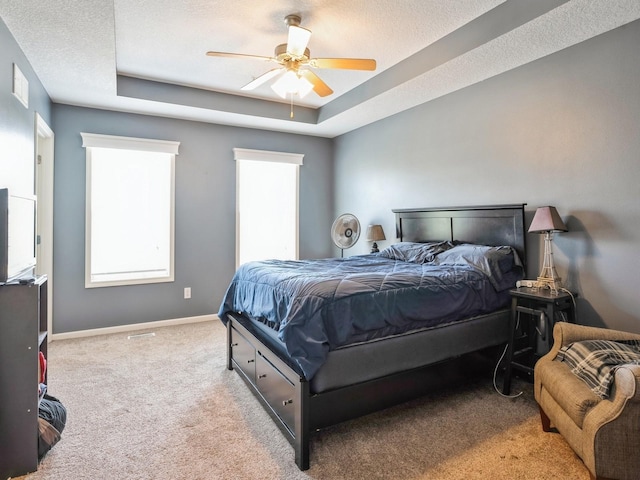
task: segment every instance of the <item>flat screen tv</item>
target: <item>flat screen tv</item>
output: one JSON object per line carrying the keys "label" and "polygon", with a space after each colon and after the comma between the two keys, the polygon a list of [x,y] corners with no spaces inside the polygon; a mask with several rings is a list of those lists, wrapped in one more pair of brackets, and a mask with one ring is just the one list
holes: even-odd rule
{"label": "flat screen tv", "polygon": [[36,196],[27,196],[11,195],[7,188],[1,188],[0,193],[0,282],[5,283],[31,272],[36,263]]}

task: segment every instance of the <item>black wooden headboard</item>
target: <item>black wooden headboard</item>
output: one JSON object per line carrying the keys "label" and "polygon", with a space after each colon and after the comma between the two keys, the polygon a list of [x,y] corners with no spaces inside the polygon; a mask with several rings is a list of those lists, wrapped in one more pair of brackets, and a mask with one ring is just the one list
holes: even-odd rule
{"label": "black wooden headboard", "polygon": [[394,209],[396,220],[396,236],[401,241],[420,242],[448,240],[494,246],[507,245],[514,247],[526,268],[526,239],[524,221],[524,204],[501,205],[404,209]]}

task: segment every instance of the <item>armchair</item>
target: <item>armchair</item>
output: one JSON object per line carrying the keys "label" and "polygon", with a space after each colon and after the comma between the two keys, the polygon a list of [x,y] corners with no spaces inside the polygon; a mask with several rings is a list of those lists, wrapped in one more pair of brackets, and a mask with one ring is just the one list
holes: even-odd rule
{"label": "armchair", "polygon": [[534,369],[534,396],[539,405],[542,425],[544,432],[552,431],[552,425],[558,431],[581,459],[595,480],[605,480],[610,479],[625,480],[640,479],[640,365],[623,366],[617,369],[610,397],[602,399],[593,393],[586,383],[572,373],[569,367],[563,362],[553,361],[561,347],[573,342],[585,340],[625,340],[640,339],[640,335],[631,333],[560,322],[554,326],[554,343],[552,349],[538,361]]}

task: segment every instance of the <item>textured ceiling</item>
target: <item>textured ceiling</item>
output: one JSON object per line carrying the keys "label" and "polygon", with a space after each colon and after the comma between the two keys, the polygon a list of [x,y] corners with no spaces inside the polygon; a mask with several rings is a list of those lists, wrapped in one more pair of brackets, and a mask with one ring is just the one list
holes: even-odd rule
{"label": "textured ceiling", "polygon": [[[0,14],[55,102],[331,137],[336,136],[535,60],[640,18],[640,0],[425,0],[207,0],[37,0],[0,0]],[[215,50],[271,57],[275,45],[286,43],[287,31],[283,18],[292,12],[301,15],[303,26],[313,31],[309,45],[313,57],[349,57],[376,58],[378,68],[374,72],[316,69],[316,73],[336,92],[324,99],[312,93],[302,100],[294,99],[295,118],[289,119],[290,106],[272,92],[268,84],[248,93],[239,88],[275,65],[261,60],[207,57],[206,51]]]}

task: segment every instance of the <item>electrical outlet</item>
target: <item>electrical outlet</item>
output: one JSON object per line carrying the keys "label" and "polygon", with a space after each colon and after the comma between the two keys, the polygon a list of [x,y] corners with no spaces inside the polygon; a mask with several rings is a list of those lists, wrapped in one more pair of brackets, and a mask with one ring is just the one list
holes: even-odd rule
{"label": "electrical outlet", "polygon": [[184,299],[190,299],[191,297],[191,287],[185,287],[184,290]]}

